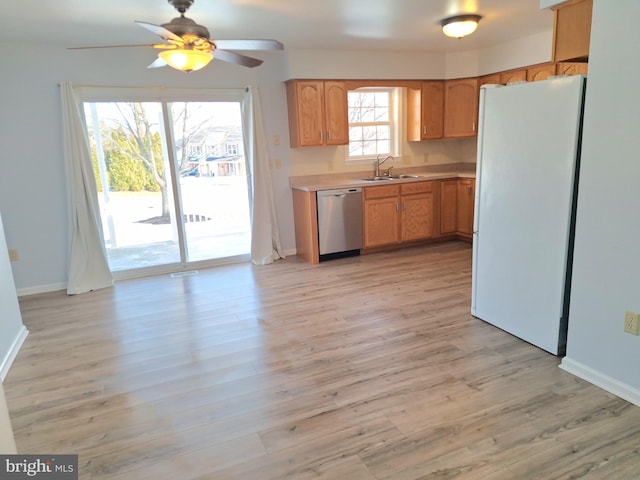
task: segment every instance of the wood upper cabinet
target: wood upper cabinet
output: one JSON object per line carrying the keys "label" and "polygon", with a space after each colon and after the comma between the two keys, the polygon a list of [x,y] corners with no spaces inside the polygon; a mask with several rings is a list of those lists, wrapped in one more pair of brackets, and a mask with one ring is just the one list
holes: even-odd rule
{"label": "wood upper cabinet", "polygon": [[458,179],[457,200],[457,232],[461,235],[468,237],[472,237],[473,231],[475,192],[475,179]]}
{"label": "wood upper cabinet", "polygon": [[551,76],[556,75],[556,65],[553,63],[547,63],[527,68],[526,73],[526,80],[530,82],[544,80]]}
{"label": "wood upper cabinet", "polygon": [[434,236],[434,211],[433,182],[428,181],[381,186],[364,188],[364,229],[364,247],[375,247],[430,238]]}
{"label": "wood upper cabinet", "polygon": [[407,89],[407,141],[416,141],[432,139],[438,139],[443,137],[444,119],[444,81],[424,81],[420,90],[412,88]]}
{"label": "wood upper cabinet", "polygon": [[476,136],[477,132],[478,98],[478,78],[468,78],[470,79],[449,80],[445,82],[445,103],[444,126],[444,137],[448,138],[471,137]]}
{"label": "wood upper cabinet", "polygon": [[344,82],[330,81],[324,81],[324,109],[325,129],[326,133],[324,137],[326,145],[349,145],[348,111],[348,93],[347,88]]}
{"label": "wood upper cabinet", "polygon": [[286,84],[289,120],[290,140],[291,147],[298,147],[332,145],[348,145],[348,113],[346,85],[342,82],[332,81],[300,80],[289,80]]}
{"label": "wood upper cabinet", "polygon": [[452,179],[450,180],[442,180],[440,183],[440,235],[444,236],[449,235],[454,235],[457,231],[457,217],[458,179]]}
{"label": "wood upper cabinet", "polygon": [[527,81],[527,69],[518,69],[514,70],[506,71],[500,73],[500,83],[505,84],[517,82]]}
{"label": "wood upper cabinet", "polygon": [[589,53],[593,0],[575,0],[553,8],[554,14],[553,60],[557,62],[576,60],[580,60],[587,61]]}
{"label": "wood upper cabinet", "polygon": [[581,74],[586,75],[588,72],[588,63],[584,62],[558,62],[556,66],[557,75],[574,75]]}
{"label": "wood upper cabinet", "polygon": [[480,87],[487,84],[500,84],[501,82],[500,73],[492,73],[494,74],[485,75],[481,77],[479,77],[478,82],[478,87]]}

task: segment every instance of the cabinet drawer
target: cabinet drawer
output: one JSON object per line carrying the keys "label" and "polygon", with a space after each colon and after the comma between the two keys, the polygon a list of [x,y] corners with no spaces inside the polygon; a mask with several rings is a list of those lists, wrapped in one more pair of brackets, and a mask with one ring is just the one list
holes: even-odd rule
{"label": "cabinet drawer", "polygon": [[419,193],[432,192],[433,188],[433,181],[424,181],[422,182],[413,182],[409,183],[401,184],[401,191],[400,189],[402,195]]}
{"label": "cabinet drawer", "polygon": [[387,197],[398,196],[400,191],[400,185],[386,185],[384,186],[368,187],[364,188],[364,198],[366,199]]}

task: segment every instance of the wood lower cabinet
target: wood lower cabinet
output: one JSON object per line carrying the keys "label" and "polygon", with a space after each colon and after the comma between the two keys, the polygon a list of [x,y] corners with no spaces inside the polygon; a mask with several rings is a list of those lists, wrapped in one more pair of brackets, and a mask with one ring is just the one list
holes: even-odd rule
{"label": "wood lower cabinet", "polygon": [[440,235],[444,236],[457,234],[457,209],[458,187],[458,179],[453,179],[451,180],[444,180],[440,182]]}
{"label": "wood lower cabinet", "polygon": [[440,181],[440,237],[455,236],[467,238],[472,238],[473,228],[473,217],[475,197],[475,179],[450,179]]}
{"label": "wood lower cabinet", "polygon": [[475,196],[475,179],[458,179],[457,183],[457,206],[456,204],[457,217],[456,221],[458,234],[466,237],[471,238],[473,233],[474,210]]}
{"label": "wood lower cabinet", "polygon": [[370,187],[364,188],[364,206],[363,210],[364,234],[364,247],[369,248],[395,244],[431,238],[434,234],[434,199],[433,194],[434,182],[426,181],[383,186]]}
{"label": "wood lower cabinet", "polygon": [[348,110],[347,89],[344,82],[336,81],[302,80],[291,80],[286,82],[290,137],[291,148],[300,147],[331,145],[347,145],[349,141],[348,130]]}
{"label": "wood lower cabinet", "polygon": [[444,126],[444,138],[474,137],[477,133],[478,99],[479,92],[478,89],[478,78],[468,78],[470,79],[449,80],[445,81],[445,103]]}
{"label": "wood lower cabinet", "polygon": [[365,248],[393,244],[399,242],[399,224],[400,212],[399,205],[400,185],[389,185],[387,186],[368,187],[363,189],[363,196],[364,200],[363,211],[363,243]]}
{"label": "wood lower cabinet", "polygon": [[433,190],[434,182],[417,182],[402,184],[400,189],[401,199],[400,207],[401,211],[400,220],[400,240],[403,242],[426,239],[430,238],[434,236],[434,199]]}

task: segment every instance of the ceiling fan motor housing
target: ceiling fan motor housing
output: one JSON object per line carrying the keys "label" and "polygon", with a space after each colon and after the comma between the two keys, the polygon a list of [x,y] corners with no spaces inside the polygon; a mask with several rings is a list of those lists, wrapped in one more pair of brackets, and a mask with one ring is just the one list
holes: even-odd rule
{"label": "ceiling fan motor housing", "polygon": [[163,27],[176,35],[181,36],[185,34],[189,34],[197,36],[201,38],[208,39],[210,34],[207,28],[186,17],[183,16],[172,19],[170,23],[163,24],[162,27]]}

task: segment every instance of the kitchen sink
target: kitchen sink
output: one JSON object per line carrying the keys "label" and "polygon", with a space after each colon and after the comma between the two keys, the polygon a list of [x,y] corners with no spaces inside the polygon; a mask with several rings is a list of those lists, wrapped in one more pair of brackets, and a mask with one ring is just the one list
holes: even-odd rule
{"label": "kitchen sink", "polygon": [[402,179],[418,178],[422,178],[422,176],[421,175],[417,175],[401,174],[402,175],[386,176],[376,176],[372,177],[364,178],[361,180],[368,181],[384,181]]}

